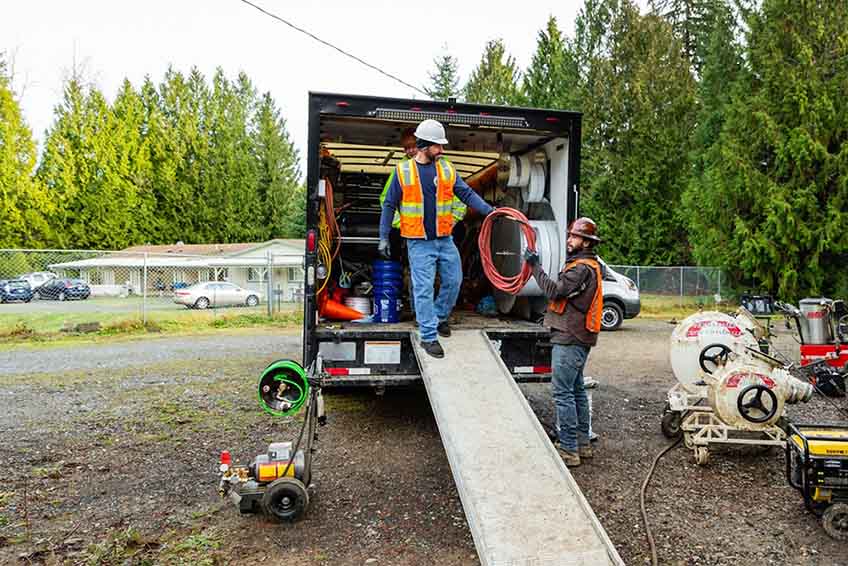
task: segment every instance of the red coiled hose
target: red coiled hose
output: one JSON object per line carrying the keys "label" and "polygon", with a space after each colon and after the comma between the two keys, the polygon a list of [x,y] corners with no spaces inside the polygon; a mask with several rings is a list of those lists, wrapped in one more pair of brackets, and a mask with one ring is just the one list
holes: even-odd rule
{"label": "red coiled hose", "polygon": [[531,266],[522,259],[522,269],[517,275],[509,277],[504,276],[498,272],[493,263],[491,252],[491,235],[493,223],[497,217],[504,217],[520,223],[529,250],[536,251],[536,239],[534,231],[525,215],[520,211],[506,207],[495,210],[484,219],[479,233],[478,242],[483,270],[490,282],[499,290],[515,295],[525,286],[532,274]]}

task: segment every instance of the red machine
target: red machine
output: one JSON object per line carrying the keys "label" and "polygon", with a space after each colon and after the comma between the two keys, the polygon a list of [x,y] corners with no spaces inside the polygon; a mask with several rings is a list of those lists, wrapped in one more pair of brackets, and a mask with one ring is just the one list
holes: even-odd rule
{"label": "red machine", "polygon": [[848,308],[843,301],[824,298],[807,298],[800,301],[800,308],[776,301],[775,307],[786,316],[794,320],[800,341],[800,366],[807,366],[826,359],[826,363],[819,364],[811,374],[811,382],[817,385],[822,392],[832,396],[845,396],[844,376],[848,369],[848,345],[844,344],[848,336]]}

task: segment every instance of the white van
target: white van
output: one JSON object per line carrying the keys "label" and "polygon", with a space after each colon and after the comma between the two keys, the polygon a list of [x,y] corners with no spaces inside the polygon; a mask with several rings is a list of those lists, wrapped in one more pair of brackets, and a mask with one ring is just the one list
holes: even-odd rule
{"label": "white van", "polygon": [[620,327],[624,319],[630,319],[635,317],[639,314],[641,307],[639,289],[631,279],[613,270],[601,260],[605,272],[603,284],[603,312],[601,324],[603,330],[615,330]]}

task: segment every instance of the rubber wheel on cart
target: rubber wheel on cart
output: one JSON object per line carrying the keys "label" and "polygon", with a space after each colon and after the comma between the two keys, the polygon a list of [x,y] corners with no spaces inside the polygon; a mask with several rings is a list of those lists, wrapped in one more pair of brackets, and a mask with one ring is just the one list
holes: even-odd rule
{"label": "rubber wheel on cart", "polygon": [[681,427],[683,416],[679,411],[668,411],[663,414],[661,424],[661,428],[663,435],[672,440],[680,439],[683,433]]}
{"label": "rubber wheel on cart", "polygon": [[843,541],[848,541],[848,504],[842,503],[836,503],[829,506],[824,512],[822,516],[822,521],[824,529],[829,536],[836,540]]}
{"label": "rubber wheel on cart", "polygon": [[618,329],[621,325],[623,320],[623,311],[616,303],[605,303],[602,312],[601,324],[602,330],[611,331]]}
{"label": "rubber wheel on cart", "polygon": [[268,486],[262,498],[262,508],[268,516],[282,522],[292,522],[303,516],[308,505],[309,498],[307,489],[301,481],[295,478],[284,477],[276,480]]}
{"label": "rubber wheel on cart", "polygon": [[708,463],[709,459],[709,448],[702,446],[695,446],[694,452],[696,463],[700,466],[704,466]]}

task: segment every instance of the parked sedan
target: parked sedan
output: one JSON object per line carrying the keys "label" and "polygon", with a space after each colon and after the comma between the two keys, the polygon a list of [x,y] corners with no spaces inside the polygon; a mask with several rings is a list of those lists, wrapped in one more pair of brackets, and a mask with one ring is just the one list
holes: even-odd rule
{"label": "parked sedan", "polygon": [[78,279],[63,279],[53,279],[38,288],[36,292],[40,299],[50,299],[62,301],[70,299],[86,299],[90,296],[91,292],[89,285],[85,281]]}
{"label": "parked sedan", "polygon": [[33,297],[34,293],[29,284],[26,280],[18,279],[12,280],[0,280],[0,303],[15,301],[29,302]]}
{"label": "parked sedan", "polygon": [[208,307],[244,305],[252,307],[258,305],[261,297],[259,292],[242,288],[229,282],[204,282],[174,291],[174,302],[190,308],[204,309]]}
{"label": "parked sedan", "polygon": [[33,291],[37,291],[39,287],[56,278],[56,274],[49,272],[33,272],[24,274],[18,276],[17,279],[21,279],[27,281],[30,287]]}

